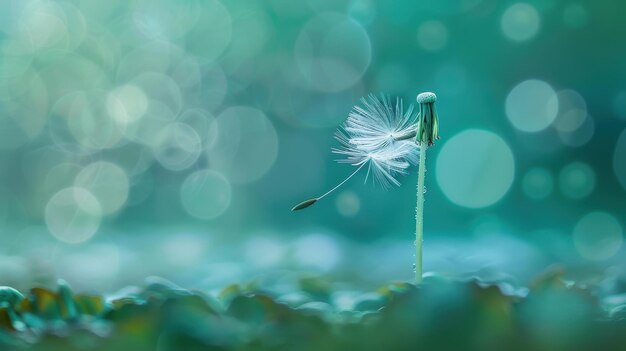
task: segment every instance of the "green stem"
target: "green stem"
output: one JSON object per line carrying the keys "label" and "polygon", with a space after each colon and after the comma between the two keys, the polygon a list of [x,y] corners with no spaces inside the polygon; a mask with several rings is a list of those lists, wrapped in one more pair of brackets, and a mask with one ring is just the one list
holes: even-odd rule
{"label": "green stem", "polygon": [[421,283],[423,270],[422,265],[423,228],[423,221],[424,199],[425,188],[424,184],[426,168],[425,169],[426,151],[427,147],[426,143],[421,143],[420,148],[419,165],[418,172],[417,193],[416,216],[416,238],[415,243],[416,249],[415,260],[415,280],[416,284]]}

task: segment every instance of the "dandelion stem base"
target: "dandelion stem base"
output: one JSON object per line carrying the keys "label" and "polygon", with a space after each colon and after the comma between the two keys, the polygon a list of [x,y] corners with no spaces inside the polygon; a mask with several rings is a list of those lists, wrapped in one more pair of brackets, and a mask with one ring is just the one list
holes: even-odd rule
{"label": "dandelion stem base", "polygon": [[423,251],[422,247],[423,243],[423,221],[424,199],[425,188],[424,184],[426,168],[425,169],[426,153],[427,146],[426,143],[421,143],[420,148],[419,164],[418,173],[417,192],[416,215],[416,235],[415,246],[416,250],[415,257],[415,283],[418,284],[422,282],[423,267],[422,266],[423,256]]}

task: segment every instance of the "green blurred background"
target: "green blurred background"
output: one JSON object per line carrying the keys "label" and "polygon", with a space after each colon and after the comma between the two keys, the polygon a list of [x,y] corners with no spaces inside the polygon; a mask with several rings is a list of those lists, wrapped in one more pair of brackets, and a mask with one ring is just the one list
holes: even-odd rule
{"label": "green blurred background", "polygon": [[619,274],[626,258],[622,244],[625,206],[626,164],[625,3],[604,1],[539,0],[521,2],[488,0],[390,1],[358,0],[180,0],[129,0],[87,1],[3,0],[0,7],[0,283],[23,288],[64,278],[78,289],[109,292],[156,273],[191,288],[215,289],[231,282],[254,279],[278,286],[293,274],[327,274],[338,281],[375,285],[391,280],[411,280],[416,170],[402,179],[402,187],[385,190],[363,183],[366,174],[360,174],[337,193],[303,212],[289,212],[294,203],[322,193],[351,173],[351,166],[335,163],[333,134],[362,95],[381,92],[413,102],[419,91],[437,92],[442,138],[428,153],[425,225],[425,270],[523,283],[552,263],[562,262],[574,275],[596,270]]}

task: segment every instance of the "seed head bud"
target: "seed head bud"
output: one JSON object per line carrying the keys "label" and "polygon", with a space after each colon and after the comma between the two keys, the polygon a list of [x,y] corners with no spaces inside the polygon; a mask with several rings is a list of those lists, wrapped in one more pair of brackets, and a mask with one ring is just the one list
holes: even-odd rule
{"label": "seed head bud", "polygon": [[436,95],[431,92],[425,92],[417,95],[417,101],[420,107],[420,111],[418,118],[416,138],[416,143],[421,144],[426,142],[428,146],[433,145],[435,140],[439,138],[439,131],[438,133],[439,125],[438,118],[435,107]]}

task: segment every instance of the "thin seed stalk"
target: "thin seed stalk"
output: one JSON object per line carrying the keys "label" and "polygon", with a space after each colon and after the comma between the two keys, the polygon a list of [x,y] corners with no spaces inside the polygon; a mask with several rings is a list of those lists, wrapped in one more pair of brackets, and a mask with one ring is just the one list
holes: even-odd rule
{"label": "thin seed stalk", "polygon": [[416,215],[416,235],[415,246],[416,250],[415,257],[415,280],[416,284],[422,283],[423,266],[422,268],[423,256],[423,222],[424,200],[425,189],[424,184],[426,168],[425,166],[427,143],[421,143],[420,148],[419,164],[418,173],[417,192]]}

